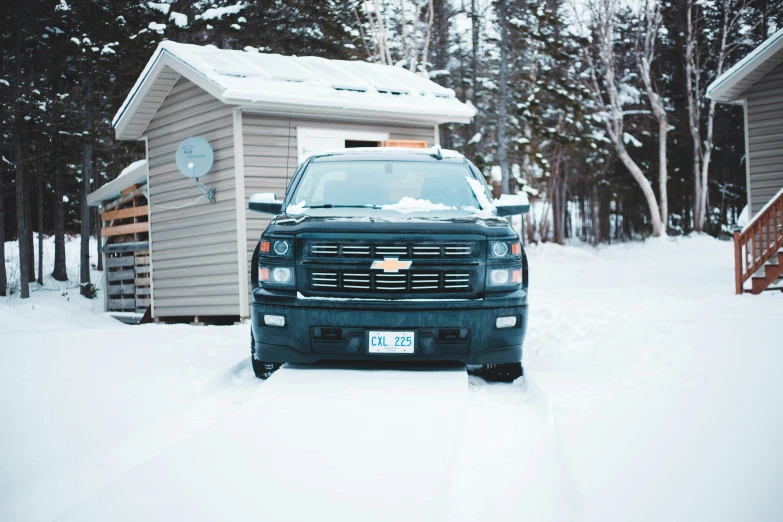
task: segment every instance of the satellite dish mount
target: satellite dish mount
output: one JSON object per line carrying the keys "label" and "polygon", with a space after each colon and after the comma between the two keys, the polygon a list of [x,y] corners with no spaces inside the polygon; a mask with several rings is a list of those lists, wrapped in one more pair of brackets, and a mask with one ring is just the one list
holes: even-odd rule
{"label": "satellite dish mount", "polygon": [[210,203],[215,203],[215,188],[207,189],[198,181],[200,177],[207,174],[213,165],[214,159],[214,154],[212,149],[208,142],[201,138],[195,137],[191,137],[184,140],[178,147],[176,153],[176,164],[182,174],[193,180],[206,197]]}

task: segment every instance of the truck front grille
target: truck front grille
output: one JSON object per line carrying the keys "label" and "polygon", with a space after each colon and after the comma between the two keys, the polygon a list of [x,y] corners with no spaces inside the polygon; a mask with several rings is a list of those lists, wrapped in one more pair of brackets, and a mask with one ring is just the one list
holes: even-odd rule
{"label": "truck front grille", "polygon": [[375,292],[392,294],[397,293],[445,293],[456,292],[464,293],[472,291],[473,275],[472,270],[428,270],[394,273],[387,273],[349,269],[340,270],[316,268],[308,270],[308,279],[310,288],[315,291],[343,292],[348,293]]}
{"label": "truck front grille", "polygon": [[323,257],[329,258],[342,257],[402,257],[425,258],[457,258],[474,256],[476,242],[446,242],[384,243],[380,244],[357,242],[330,242],[314,241],[309,244],[309,256],[318,258]]}

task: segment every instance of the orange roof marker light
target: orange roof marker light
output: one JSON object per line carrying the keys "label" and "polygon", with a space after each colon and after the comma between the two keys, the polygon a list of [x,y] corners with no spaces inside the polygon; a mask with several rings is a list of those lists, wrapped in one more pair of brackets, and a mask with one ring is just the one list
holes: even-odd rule
{"label": "orange roof marker light", "polygon": [[427,142],[424,140],[386,140],[382,142],[382,147],[412,148],[428,148]]}

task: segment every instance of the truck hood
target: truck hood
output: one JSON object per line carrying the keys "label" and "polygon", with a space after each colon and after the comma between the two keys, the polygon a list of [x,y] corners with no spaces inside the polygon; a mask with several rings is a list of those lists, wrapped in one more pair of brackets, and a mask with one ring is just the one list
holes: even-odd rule
{"label": "truck hood", "polygon": [[418,233],[479,234],[489,237],[506,237],[514,233],[506,219],[490,214],[481,214],[458,210],[434,212],[420,212],[404,213],[389,210],[360,208],[354,209],[339,208],[335,209],[308,209],[306,214],[298,215],[280,214],[271,222],[269,232],[285,234],[318,233]]}

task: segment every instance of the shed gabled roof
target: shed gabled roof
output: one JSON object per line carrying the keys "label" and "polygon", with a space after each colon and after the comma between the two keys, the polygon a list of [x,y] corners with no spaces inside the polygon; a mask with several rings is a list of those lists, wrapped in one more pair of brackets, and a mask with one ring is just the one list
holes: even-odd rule
{"label": "shed gabled roof", "polygon": [[361,119],[380,118],[384,121],[413,122],[435,124],[451,122],[466,123],[475,115],[475,108],[457,100],[454,92],[403,68],[358,61],[331,60],[317,57],[296,57],[262,53],[219,49],[213,46],[201,46],[164,41],[158,47],[112,122],[118,139],[138,139],[171,88],[182,75],[228,105],[277,113],[343,117]]}
{"label": "shed gabled roof", "polygon": [[783,61],[783,28],[771,36],[762,44],[709,85],[706,92],[708,97],[719,102],[732,103],[742,99],[742,95],[749,87],[773,68]]}

